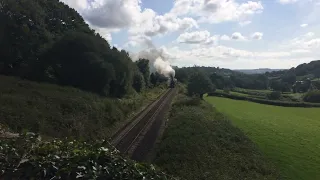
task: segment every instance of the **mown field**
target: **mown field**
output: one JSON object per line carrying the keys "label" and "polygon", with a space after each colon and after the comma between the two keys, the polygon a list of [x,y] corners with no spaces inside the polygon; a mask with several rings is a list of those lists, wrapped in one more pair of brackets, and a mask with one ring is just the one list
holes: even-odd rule
{"label": "mown field", "polygon": [[206,97],[206,100],[215,106],[219,112],[223,113],[231,119],[234,125],[242,129],[249,138],[254,141],[266,156],[272,160],[280,171],[281,175],[281,179],[300,180],[311,180],[320,179],[320,116],[320,108],[291,108],[259,104],[251,102],[235,100],[217,97]]}
{"label": "mown field", "polygon": [[269,179],[277,179],[278,174],[273,165],[264,158],[263,154],[259,151],[254,143],[239,129],[233,126],[225,116],[218,112],[207,102],[195,99],[191,99],[180,95],[174,104],[170,113],[169,120],[161,142],[157,150],[157,154],[154,163],[170,174],[179,177],[184,180],[235,180],[254,179],[258,180]]}

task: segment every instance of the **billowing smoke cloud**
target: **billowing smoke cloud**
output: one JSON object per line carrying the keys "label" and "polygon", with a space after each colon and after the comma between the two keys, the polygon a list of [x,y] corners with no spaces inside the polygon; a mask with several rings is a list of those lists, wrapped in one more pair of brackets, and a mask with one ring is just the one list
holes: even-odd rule
{"label": "billowing smoke cloud", "polygon": [[147,59],[150,61],[150,68],[151,72],[155,72],[156,71],[161,74],[162,74],[168,78],[172,76],[173,78],[175,75],[175,71],[171,66],[169,61],[167,61],[168,57],[168,56],[163,49],[157,49],[150,40],[149,42],[145,44],[147,44],[149,48],[145,50],[143,50],[135,54],[131,54],[131,58],[135,61],[142,58]]}
{"label": "billowing smoke cloud", "polygon": [[170,76],[174,77],[175,76],[175,72],[168,61],[164,61],[161,57],[158,57],[154,62],[154,66],[157,72],[159,72],[161,74],[165,75],[167,77],[172,77]]}

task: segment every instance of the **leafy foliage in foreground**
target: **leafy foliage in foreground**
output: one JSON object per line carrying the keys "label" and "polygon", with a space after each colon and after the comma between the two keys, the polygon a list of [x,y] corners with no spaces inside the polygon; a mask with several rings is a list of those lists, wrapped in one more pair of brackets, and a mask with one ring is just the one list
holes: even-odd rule
{"label": "leafy foliage in foreground", "polygon": [[156,170],[154,166],[135,163],[134,161],[128,160],[119,155],[118,151],[109,145],[108,141],[97,141],[93,143],[89,143],[76,141],[58,140],[54,140],[47,142],[43,142],[36,136],[32,134],[27,135],[23,135],[16,139],[0,140],[0,179],[107,179],[111,180],[124,179],[149,179],[159,180],[162,179],[173,179]]}
{"label": "leafy foliage in foreground", "polygon": [[168,127],[165,131],[154,163],[169,173],[176,175],[186,180],[197,180],[236,179],[257,179],[261,180],[266,179],[277,179],[278,175],[274,168],[263,156],[257,149],[257,148],[245,135],[242,131],[233,126],[225,116],[217,112],[211,105],[206,102],[191,98],[187,98],[181,95],[174,104],[170,114]]}

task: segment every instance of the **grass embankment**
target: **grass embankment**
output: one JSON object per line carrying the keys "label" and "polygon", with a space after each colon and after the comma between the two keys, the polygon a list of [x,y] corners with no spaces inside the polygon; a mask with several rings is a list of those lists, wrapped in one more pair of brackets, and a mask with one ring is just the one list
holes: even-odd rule
{"label": "grass embankment", "polygon": [[179,95],[171,110],[167,127],[165,131],[161,142],[158,148],[155,163],[167,172],[186,180],[217,179],[276,179],[277,174],[273,167],[264,159],[262,154],[257,150],[255,145],[237,128],[233,126],[224,116],[216,111],[211,105],[204,101],[186,98],[185,96]]}
{"label": "grass embankment", "polygon": [[214,105],[218,111],[228,116],[236,126],[242,129],[259,147],[277,166],[281,172],[282,179],[298,180],[302,179],[307,180],[311,180],[320,179],[320,148],[319,144],[320,140],[320,121],[319,116],[320,108],[294,108],[282,107],[259,104],[251,102],[227,99],[228,98],[212,97],[206,97],[206,100]]}
{"label": "grass embankment", "polygon": [[141,94],[134,94],[128,97],[121,99],[113,99],[100,96],[91,93],[85,92],[75,88],[65,87],[49,84],[39,83],[27,81],[12,77],[0,76],[0,124],[9,127],[12,131],[19,132],[26,130],[38,133],[44,136],[51,137],[70,137],[86,139],[105,138],[110,137],[124,122],[134,111],[138,111],[142,106],[157,98],[165,89],[160,88],[156,88],[147,91]]}

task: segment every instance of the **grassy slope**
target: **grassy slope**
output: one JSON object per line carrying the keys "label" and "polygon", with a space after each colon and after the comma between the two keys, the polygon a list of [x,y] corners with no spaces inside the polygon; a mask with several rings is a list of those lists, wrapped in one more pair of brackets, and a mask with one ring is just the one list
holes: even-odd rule
{"label": "grassy slope", "polygon": [[108,137],[120,126],[128,116],[132,115],[132,112],[138,110],[145,104],[156,98],[164,89],[156,88],[141,95],[137,94],[131,96],[123,99],[112,99],[103,97],[73,88],[54,85],[31,82],[12,77],[0,76],[0,124],[7,126],[14,131],[19,132],[25,129],[30,131],[37,132],[45,136],[54,137],[72,137],[88,139],[93,139],[97,137],[103,138]]}
{"label": "grassy slope", "polygon": [[320,140],[320,121],[319,116],[320,108],[290,108],[266,105],[243,101],[233,100],[225,98],[213,97],[207,97],[206,100],[213,104],[219,111],[227,115],[233,122],[237,126],[243,130],[259,147],[279,168],[284,179],[301,179],[308,180],[320,179],[320,148],[319,144]]}
{"label": "grassy slope", "polygon": [[[211,105],[203,101],[197,105],[196,101],[184,101],[180,100],[173,105],[173,107],[171,111],[167,129],[165,130],[164,135],[159,147],[155,163],[166,171],[172,174],[187,180],[234,179],[276,179],[276,172],[257,150],[255,146],[240,130],[236,128],[221,114],[216,112]],[[186,103],[192,106],[185,106]]]}

